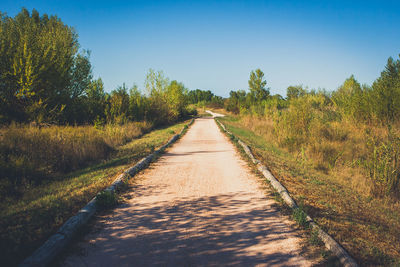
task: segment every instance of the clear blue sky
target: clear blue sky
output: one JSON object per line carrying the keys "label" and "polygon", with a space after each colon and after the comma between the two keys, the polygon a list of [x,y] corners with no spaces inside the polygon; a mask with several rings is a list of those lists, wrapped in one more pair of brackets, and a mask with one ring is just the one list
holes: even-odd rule
{"label": "clear blue sky", "polygon": [[397,58],[400,51],[400,1],[326,1],[173,1],[106,1],[68,0],[39,1],[1,0],[0,10],[13,17],[22,7],[38,9],[39,13],[57,14],[67,25],[75,27],[82,48],[91,50],[91,60],[95,76],[103,79],[108,92],[125,82],[130,87],[134,82],[142,89],[147,69],[163,70],[168,77],[182,82],[190,89],[209,89],[218,95],[227,96],[230,90],[246,89],[250,71],[259,67],[264,71],[271,93],[285,95],[287,86],[301,84],[310,88],[334,90],[353,73],[361,83],[371,84],[381,73],[389,56]]}

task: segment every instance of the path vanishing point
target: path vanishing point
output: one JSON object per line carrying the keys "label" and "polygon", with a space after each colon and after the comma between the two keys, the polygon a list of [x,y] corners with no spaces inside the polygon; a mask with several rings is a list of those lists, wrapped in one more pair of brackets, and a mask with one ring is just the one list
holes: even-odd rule
{"label": "path vanishing point", "polygon": [[240,157],[234,146],[219,129],[212,118],[198,118],[190,128],[185,136],[163,154],[158,161],[134,178],[138,182],[129,194],[129,201],[115,208],[112,212],[99,216],[94,223],[95,227],[81,241],[74,245],[79,247],[79,252],[70,253],[62,264],[66,266],[231,266],[309,266],[313,263],[301,256],[301,239],[295,226],[274,207],[274,201],[261,186],[261,182]]}

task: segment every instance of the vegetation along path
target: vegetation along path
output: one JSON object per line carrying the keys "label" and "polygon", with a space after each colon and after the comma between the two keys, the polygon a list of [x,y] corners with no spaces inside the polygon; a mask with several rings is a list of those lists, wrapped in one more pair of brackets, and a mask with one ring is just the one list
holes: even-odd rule
{"label": "vegetation along path", "polygon": [[154,164],[136,178],[137,183],[129,196],[129,201],[119,206],[111,213],[101,216],[96,223],[96,231],[92,231],[78,244],[84,253],[70,254],[63,263],[66,266],[141,266],[154,265],[181,266],[204,265],[212,266],[229,265],[242,265],[251,266],[258,265],[307,266],[313,263],[301,256],[301,239],[295,227],[274,206],[274,200],[267,197],[259,182],[227,138],[220,131],[212,118],[197,119],[186,135]]}

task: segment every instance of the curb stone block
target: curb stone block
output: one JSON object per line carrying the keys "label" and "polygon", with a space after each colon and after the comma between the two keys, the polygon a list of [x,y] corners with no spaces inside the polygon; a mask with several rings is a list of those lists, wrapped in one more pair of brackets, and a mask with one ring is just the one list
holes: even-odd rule
{"label": "curb stone block", "polygon": [[23,262],[23,263],[18,266],[23,267],[29,267],[27,266],[42,267],[46,266],[51,262],[52,258],[48,256],[51,255],[59,254],[63,248],[64,248],[67,243],[66,241],[67,241],[64,235],[57,233],[56,233],[49,238],[38,250],[36,250],[34,254]]}

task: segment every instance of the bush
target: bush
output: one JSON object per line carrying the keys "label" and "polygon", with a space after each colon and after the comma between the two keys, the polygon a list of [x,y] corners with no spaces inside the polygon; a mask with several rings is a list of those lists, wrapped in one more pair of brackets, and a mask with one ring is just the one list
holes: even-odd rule
{"label": "bush", "polygon": [[112,191],[103,191],[96,195],[96,204],[99,208],[104,209],[110,208],[113,207],[118,204],[118,198],[116,193]]}
{"label": "bush", "polygon": [[274,119],[275,132],[280,143],[286,146],[291,149],[299,148],[302,144],[306,142],[309,135],[311,124],[313,120],[316,116],[316,111],[313,110],[313,101],[314,96],[309,96],[307,97],[297,98],[290,102],[289,108],[277,114]]}
{"label": "bush", "polygon": [[300,207],[294,209],[292,214],[293,218],[298,224],[299,225],[303,227],[307,228],[308,224],[307,219],[307,215],[304,210],[302,205],[298,206]]}

